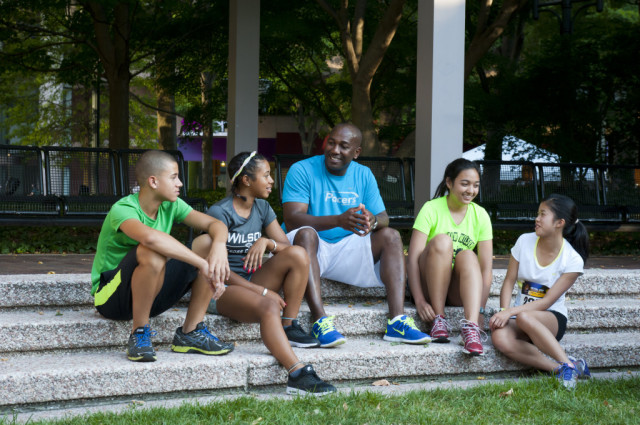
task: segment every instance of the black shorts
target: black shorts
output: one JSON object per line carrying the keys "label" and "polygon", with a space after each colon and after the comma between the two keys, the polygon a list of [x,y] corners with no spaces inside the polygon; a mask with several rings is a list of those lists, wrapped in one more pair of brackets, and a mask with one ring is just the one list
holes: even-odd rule
{"label": "black shorts", "polygon": [[[133,272],[138,265],[137,258],[137,247],[131,249],[121,261],[117,268],[112,270],[101,273],[99,286],[95,294],[95,303],[97,311],[106,318],[116,320],[132,320],[132,301],[131,280]],[[154,317],[171,308],[190,290],[193,282],[197,277],[198,269],[190,264],[178,260],[172,259],[167,262],[165,269],[164,283],[151,308],[150,317]]]}
{"label": "black shorts", "polygon": [[565,333],[566,329],[567,321],[567,317],[560,313],[552,310],[546,310],[552,313],[556,318],[558,322],[558,329],[557,333],[555,337],[557,341],[560,341],[563,337]]}

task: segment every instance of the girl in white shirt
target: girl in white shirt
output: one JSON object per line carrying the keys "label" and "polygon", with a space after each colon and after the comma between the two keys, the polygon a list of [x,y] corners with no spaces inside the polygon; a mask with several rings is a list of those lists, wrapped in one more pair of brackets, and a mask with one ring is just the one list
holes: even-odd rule
{"label": "girl in white shirt", "polygon": [[[559,343],[566,329],[567,309],[564,302],[565,294],[583,272],[584,263],[588,256],[588,233],[585,227],[577,218],[577,209],[574,201],[564,195],[552,194],[541,202],[535,222],[535,232],[521,235],[512,250],[500,297],[501,310],[492,317],[489,324],[492,331],[492,342],[497,349],[512,359],[544,371],[553,372],[567,389],[574,389],[578,377],[589,377],[590,373],[585,360],[569,357]],[[517,297],[513,307],[510,306],[514,284],[518,284]]]}

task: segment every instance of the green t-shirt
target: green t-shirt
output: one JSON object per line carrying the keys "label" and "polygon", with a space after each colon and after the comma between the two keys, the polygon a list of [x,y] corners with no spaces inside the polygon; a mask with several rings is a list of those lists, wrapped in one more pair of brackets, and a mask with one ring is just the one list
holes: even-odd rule
{"label": "green t-shirt", "polygon": [[459,225],[456,225],[452,217],[447,204],[446,196],[431,200],[425,203],[416,218],[413,228],[427,235],[427,243],[434,237],[439,234],[446,234],[450,236],[453,242],[454,259],[458,252],[466,249],[473,250],[476,246],[478,242],[492,239],[492,228],[489,216],[485,209],[478,205],[472,202],[469,204],[465,217]]}
{"label": "green t-shirt", "polygon": [[176,202],[163,202],[160,206],[155,220],[148,217],[141,208],[137,193],[125,197],[116,202],[111,208],[104,221],[99,237],[91,274],[92,284],[91,294],[94,295],[98,288],[101,273],[107,271],[115,269],[128,252],[139,243],[120,230],[120,225],[128,219],[136,219],[149,227],[169,234],[174,222],[181,223],[193,209],[178,197]]}

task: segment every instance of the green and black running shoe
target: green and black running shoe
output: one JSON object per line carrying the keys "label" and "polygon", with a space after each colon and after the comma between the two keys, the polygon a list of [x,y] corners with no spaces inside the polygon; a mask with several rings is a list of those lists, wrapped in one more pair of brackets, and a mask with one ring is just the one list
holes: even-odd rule
{"label": "green and black running shoe", "polygon": [[128,359],[132,361],[145,362],[151,362],[156,361],[156,354],[151,343],[151,337],[156,336],[157,332],[151,330],[148,324],[143,327],[139,327],[131,334],[128,342],[127,355]]}
{"label": "green and black running shoe", "polygon": [[208,355],[224,355],[234,350],[234,343],[222,343],[216,336],[209,332],[204,322],[200,322],[193,331],[185,334],[180,327],[176,330],[171,348],[173,352],[188,353],[198,353]]}

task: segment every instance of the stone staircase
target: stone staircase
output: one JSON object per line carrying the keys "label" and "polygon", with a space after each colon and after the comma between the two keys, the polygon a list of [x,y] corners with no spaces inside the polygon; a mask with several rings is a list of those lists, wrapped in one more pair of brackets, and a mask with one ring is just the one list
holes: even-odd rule
{"label": "stone staircase", "polygon": [[[236,392],[252,388],[275,386],[275,391],[283,392],[287,374],[261,343],[258,326],[240,324],[220,316],[207,315],[208,327],[225,341],[237,341],[234,353],[219,357],[172,353],[168,348],[176,327],[181,326],[186,308],[181,305],[151,320],[151,327],[159,333],[154,342],[158,356],[158,362],[141,364],[128,361],[124,353],[131,323],[110,321],[100,317],[93,308],[89,274],[48,275],[0,275],[0,333],[3,343],[0,349],[0,411],[52,403],[62,403],[125,397],[134,398],[178,392],[183,393],[229,389]],[[518,371],[526,368],[507,359],[493,349],[489,342],[485,343],[486,356],[471,357],[463,353],[459,344],[458,323],[462,316],[462,308],[448,308],[446,313],[454,327],[454,337],[452,343],[417,346],[389,343],[382,340],[387,309],[383,288],[361,289],[326,280],[322,285],[327,313],[335,316],[336,327],[349,338],[346,344],[333,349],[294,349],[301,360],[312,364],[322,378],[334,383],[385,378],[392,380],[406,377],[430,379],[440,376],[474,374],[488,375],[505,371]],[[604,270],[588,269],[566,296],[570,316],[566,335],[562,342],[570,355],[587,358],[591,368],[640,367],[640,270]],[[495,270],[489,309],[498,307],[498,296],[505,270]],[[304,303],[299,319],[306,330],[310,328],[310,315]],[[406,303],[406,312],[425,330],[412,305]]]}

